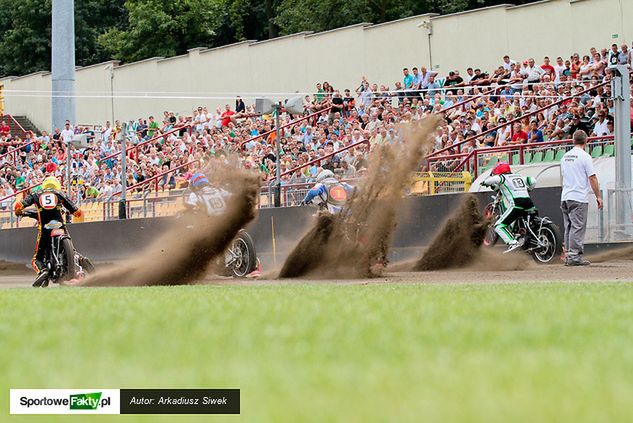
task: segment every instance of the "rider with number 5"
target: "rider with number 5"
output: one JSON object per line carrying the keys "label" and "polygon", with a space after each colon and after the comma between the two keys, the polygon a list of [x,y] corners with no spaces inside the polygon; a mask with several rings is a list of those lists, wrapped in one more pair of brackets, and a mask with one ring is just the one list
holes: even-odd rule
{"label": "rider with number 5", "polygon": [[40,191],[26,195],[22,201],[16,202],[14,209],[16,215],[21,217],[25,208],[34,205],[38,215],[38,235],[36,243],[35,252],[32,262],[32,266],[38,274],[36,279],[34,285],[48,277],[48,270],[44,264],[47,250],[51,248],[51,230],[46,228],[47,224],[52,221],[61,222],[61,228],[64,228],[63,223],[63,210],[64,208],[77,217],[81,217],[81,212],[77,206],[61,191],[61,185],[55,176],[49,176],[42,182]]}
{"label": "rider with number 5", "polygon": [[488,186],[501,194],[502,198],[502,212],[495,224],[495,231],[508,246],[507,253],[523,246],[524,238],[516,239],[509,228],[515,220],[528,213],[537,212],[529,193],[534,187],[536,183],[535,179],[531,177],[524,177],[518,174],[513,174],[509,165],[504,162],[500,162],[493,169],[490,176],[483,181],[482,185]]}

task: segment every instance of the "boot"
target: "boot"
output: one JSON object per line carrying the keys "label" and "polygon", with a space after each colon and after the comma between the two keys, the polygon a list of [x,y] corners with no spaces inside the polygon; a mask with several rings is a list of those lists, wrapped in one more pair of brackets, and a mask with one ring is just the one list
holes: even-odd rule
{"label": "boot", "polygon": [[38,274],[35,280],[32,285],[34,287],[44,287],[48,286],[48,269],[42,269]]}

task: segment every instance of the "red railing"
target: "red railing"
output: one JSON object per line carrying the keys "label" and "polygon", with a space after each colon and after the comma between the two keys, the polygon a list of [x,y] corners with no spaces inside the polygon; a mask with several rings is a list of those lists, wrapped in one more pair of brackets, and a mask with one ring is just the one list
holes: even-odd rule
{"label": "red railing", "polygon": [[13,163],[16,164],[17,162],[17,155],[20,150],[27,146],[35,144],[38,141],[34,140],[24,144],[21,144],[13,149],[1,155],[0,156],[0,161],[1,161],[6,157],[10,155],[13,155]]}
{"label": "red railing", "polygon": [[471,141],[484,136],[497,130],[525,119],[538,114],[545,110],[563,103],[597,88],[609,84],[609,82],[604,82],[586,89],[572,96],[563,98],[554,102],[553,103],[521,116],[510,120],[505,123],[482,132],[481,133],[467,138],[459,143],[449,146],[433,152],[426,156],[427,159],[449,150],[456,148],[458,152],[461,152],[461,146]]}
{"label": "red railing", "polygon": [[[294,125],[303,121],[309,119],[326,112],[330,110],[333,107],[331,106],[322,110],[294,120],[279,127],[280,130]],[[277,128],[273,128],[273,129],[257,135],[239,143],[239,148],[242,148],[244,144],[269,135],[276,132]]]}
{"label": "red railing", "polygon": [[[460,163],[452,170],[452,173],[458,172],[461,168],[466,167],[471,170],[475,179],[478,175],[479,167],[479,156],[484,156],[497,153],[508,153],[507,160],[510,164],[515,154],[519,154],[519,165],[525,164],[525,156],[526,150],[538,150],[549,147],[566,146],[572,146],[573,139],[566,139],[564,140],[550,141],[534,143],[518,144],[484,148],[477,148],[467,153],[460,153],[433,157],[428,159],[428,165],[429,167],[442,162],[457,159],[462,159]],[[600,140],[614,140],[614,135],[604,136],[589,137],[588,142]]]}
{"label": "red railing", "polygon": [[[296,171],[329,158],[344,151],[345,151],[362,144],[367,144],[369,148],[369,140],[362,140],[344,147],[340,149],[327,154],[318,158],[316,158],[297,167],[286,171],[281,173],[280,177],[296,172]],[[269,178],[269,181],[272,181],[276,179],[276,176],[274,176]]]}
{"label": "red railing", "polygon": [[[174,128],[169,131],[162,133],[151,138],[147,140],[141,142],[135,145],[126,148],[126,153],[128,156],[130,151],[135,150],[135,159],[138,160],[139,154],[139,148],[146,145],[156,141],[157,140],[163,138],[176,132],[178,132],[186,128],[190,128],[196,124],[191,122],[179,127]],[[118,151],[98,160],[102,162],[113,158],[120,157],[122,151]]]}
{"label": "red railing", "polygon": [[13,116],[9,114],[4,115],[0,116],[0,123],[3,119],[9,125],[12,135],[19,135],[23,139],[25,138],[27,131],[21,125]]}
{"label": "red railing", "polygon": [[[138,183],[132,185],[126,188],[126,191],[130,191],[139,187],[147,184],[154,181],[155,183],[155,191],[157,196],[159,186],[158,188],[160,178],[182,168],[187,167],[195,163],[199,163],[201,160],[197,159],[186,163],[167,170],[167,171],[162,172],[151,177]],[[117,196],[121,194],[120,190],[119,192],[113,194],[112,197]]]}

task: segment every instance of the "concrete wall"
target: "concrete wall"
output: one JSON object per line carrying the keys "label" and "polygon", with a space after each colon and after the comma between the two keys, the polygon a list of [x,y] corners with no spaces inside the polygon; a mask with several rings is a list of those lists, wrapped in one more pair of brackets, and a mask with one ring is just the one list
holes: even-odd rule
{"label": "concrete wall", "polygon": [[[212,49],[197,48],[184,55],[168,59],[156,58],[119,66],[115,61],[79,69],[76,74],[76,94],[94,98],[79,98],[77,102],[78,124],[101,124],[112,118],[111,89],[115,92],[114,113],[117,119],[128,120],[169,110],[188,115],[195,106],[202,104],[213,107],[233,102],[235,94],[252,99],[254,93],[288,93],[313,91],[316,82],[328,81],[338,88],[355,88],[364,74],[372,81],[394,87],[394,82],[402,78],[401,69],[405,66],[433,66],[443,75],[455,68],[463,72],[467,66],[478,66],[489,70],[499,65],[504,54],[519,59],[533,57],[540,63],[544,55],[569,57],[572,52],[587,53],[590,47],[607,47],[613,42],[630,44],[633,37],[633,0],[546,0],[524,6],[503,5],[443,16],[422,15],[378,25],[360,24],[316,34],[301,33],[266,41],[249,41]],[[51,90],[51,78],[49,73],[38,73],[14,79],[6,78],[0,82],[5,88],[5,106],[7,113],[27,116],[42,129],[49,129],[51,120],[50,99],[12,90]],[[433,30],[429,40],[426,29],[419,26],[424,22],[430,22]]]}
{"label": "concrete wall", "polygon": [[[129,258],[141,250],[167,230],[172,221],[170,217],[73,224],[69,229],[76,248],[84,254],[99,262]],[[407,259],[419,254],[420,248],[428,245],[449,215],[462,201],[464,194],[449,194],[442,195],[406,198],[402,204],[390,252],[393,260]],[[246,228],[254,240],[257,252],[266,269],[272,269],[275,263],[272,254],[272,237],[274,227],[277,251],[277,265],[280,266],[287,255],[303,235],[314,223],[314,209],[310,207],[289,207],[291,208],[262,209],[255,220]],[[0,237],[0,259],[15,262],[30,262],[35,242],[36,231],[33,227],[3,230]],[[562,218],[559,205],[560,187],[553,188],[537,188],[532,196],[541,214],[549,217],[560,226]],[[481,209],[490,201],[489,193],[477,193]]]}

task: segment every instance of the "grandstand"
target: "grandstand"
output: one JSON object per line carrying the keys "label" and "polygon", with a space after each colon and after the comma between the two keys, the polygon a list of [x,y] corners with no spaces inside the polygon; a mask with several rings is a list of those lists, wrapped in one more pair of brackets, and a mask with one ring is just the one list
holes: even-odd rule
{"label": "grandstand", "polygon": [[316,91],[304,99],[304,117],[284,113],[280,119],[280,155],[274,153],[276,131],[272,117],[255,113],[255,107],[237,99],[235,106],[211,110],[202,104],[185,117],[166,110],[160,117],[142,117],[123,125],[118,120],[111,124],[70,125],[71,135],[86,134],[91,140],[89,148],[72,149],[70,161],[71,171],[68,181],[64,131],[28,131],[11,115],[1,116],[0,141],[0,204],[3,228],[18,224],[10,215],[11,205],[26,189],[35,186],[47,175],[56,174],[70,190],[72,198],[82,204],[86,212],[85,221],[116,219],[121,189],[121,139],[127,138],[127,211],[130,218],[175,215],[182,203],[182,192],[194,170],[237,155],[242,166],[259,172],[262,180],[259,207],[269,207],[273,204],[270,182],[279,160],[281,174],[282,206],[298,205],[303,195],[321,169],[330,169],[342,179],[353,180],[365,175],[369,151],[378,144],[404,142],[399,131],[399,124],[422,119],[431,113],[445,117],[433,149],[412,180],[410,195],[427,195],[468,191],[472,182],[499,161],[507,161],[514,165],[534,165],[557,162],[570,147],[573,130],[584,129],[593,136],[589,153],[596,159],[614,156],[613,102],[610,91],[611,72],[606,65],[612,56],[627,66],[632,62],[626,44],[610,48],[592,49],[584,55],[571,52],[569,59],[557,58],[554,66],[546,56],[540,66],[531,57],[516,61],[509,57],[499,58],[499,66],[489,72],[469,69],[463,77],[456,70],[443,75],[423,67],[404,68],[401,82],[392,87],[365,79],[356,87],[334,87],[327,82],[316,84]]}

